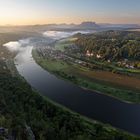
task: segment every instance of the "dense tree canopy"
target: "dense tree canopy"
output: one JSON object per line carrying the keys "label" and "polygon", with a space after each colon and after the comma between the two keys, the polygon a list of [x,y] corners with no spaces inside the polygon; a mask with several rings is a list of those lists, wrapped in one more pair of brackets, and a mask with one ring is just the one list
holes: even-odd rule
{"label": "dense tree canopy", "polygon": [[9,71],[4,72],[0,69],[0,126],[8,131],[2,135],[0,133],[0,139],[8,138],[8,137],[19,140],[29,140],[34,138],[34,136],[36,140],[44,140],[48,139],[49,140],[94,140],[92,139],[99,140],[101,139],[106,140],[116,140],[120,139],[125,140],[131,139],[132,140],[137,138],[129,135],[122,132],[118,130],[112,129],[111,127],[105,126],[99,123],[90,122],[85,120],[78,115],[70,112],[62,108],[55,105],[45,98],[40,96],[38,93],[34,92],[30,86],[22,79],[19,77],[12,77]]}
{"label": "dense tree canopy", "polygon": [[106,31],[108,32],[103,32],[87,35],[78,35],[78,40],[74,43],[76,43],[76,45],[80,47],[82,52],[85,53],[86,53],[87,50],[94,53],[95,54],[99,54],[101,55],[103,60],[109,60],[107,59],[114,60],[119,60],[124,59],[135,60],[139,61],[140,59],[140,33],[138,32],[117,31]]}

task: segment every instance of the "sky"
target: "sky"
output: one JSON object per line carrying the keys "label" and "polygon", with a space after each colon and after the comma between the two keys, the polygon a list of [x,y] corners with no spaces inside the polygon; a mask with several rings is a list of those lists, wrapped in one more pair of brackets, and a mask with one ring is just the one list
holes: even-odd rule
{"label": "sky", "polygon": [[27,25],[40,24],[61,23],[77,23],[77,24],[83,21],[94,21],[98,23],[114,23],[119,24],[117,23],[130,24],[140,24],[140,0],[1,0],[0,3],[0,25]]}

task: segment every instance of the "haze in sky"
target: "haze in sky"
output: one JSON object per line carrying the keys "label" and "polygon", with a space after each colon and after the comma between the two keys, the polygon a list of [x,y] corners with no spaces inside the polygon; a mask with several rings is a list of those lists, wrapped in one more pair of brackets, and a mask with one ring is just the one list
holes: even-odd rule
{"label": "haze in sky", "polygon": [[0,3],[0,25],[10,24],[15,25],[37,24],[61,23],[79,23],[83,21],[95,21],[99,23],[133,23],[140,24],[140,0],[1,0]]}

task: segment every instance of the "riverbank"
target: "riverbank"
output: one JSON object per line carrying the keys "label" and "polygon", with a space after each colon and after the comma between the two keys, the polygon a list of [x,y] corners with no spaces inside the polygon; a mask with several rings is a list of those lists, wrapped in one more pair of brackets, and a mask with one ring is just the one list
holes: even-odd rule
{"label": "riverbank", "polygon": [[[33,91],[31,86],[28,85],[26,81],[22,79],[19,75],[14,75],[10,72],[14,70],[13,66],[8,68],[5,62],[3,60],[0,64],[0,99],[1,97],[0,104],[1,109],[0,116],[0,127],[3,128],[5,134],[0,136],[0,140],[8,137],[12,137],[15,139],[22,139],[24,140],[28,138],[30,139],[34,138],[38,140],[47,140],[45,139],[54,140],[58,140],[62,139],[67,140],[82,140],[80,139],[89,140],[93,139],[98,140],[102,139],[105,140],[114,140],[119,139],[126,140],[124,139],[131,140],[136,140],[140,138],[121,131],[95,121],[89,121],[81,117],[81,116],[55,104],[45,97],[43,97],[38,93]],[[9,55],[12,60],[14,58],[9,54],[6,59],[8,59]],[[4,49],[1,45],[0,49]],[[5,48],[5,54],[7,51]],[[6,70],[2,69],[6,67]],[[9,68],[13,68],[10,71]],[[8,41],[10,41],[10,37],[9,39]],[[13,63],[13,61],[10,62]]]}
{"label": "riverbank", "polygon": [[[5,128],[8,132],[7,137],[14,131],[15,135],[18,135],[18,138],[24,139],[23,136],[26,138],[29,134],[26,130],[25,125],[26,124],[28,125],[33,133],[34,137],[39,140],[45,140],[46,138],[50,140],[57,139],[68,139],[79,140],[81,139],[90,140],[94,139],[99,140],[101,139],[106,140],[106,139],[111,140],[115,140],[120,138],[122,139],[133,140],[140,139],[140,138],[133,136],[129,134],[113,128],[107,125],[105,125],[95,121],[89,121],[83,118],[77,114],[69,111],[51,102],[45,97],[40,96],[38,93],[32,91],[31,87],[27,83],[22,81],[18,78],[14,78],[9,75],[0,75],[0,84],[1,86],[0,90],[1,100],[1,104],[3,107],[3,111],[0,116],[1,127]],[[8,109],[10,112],[5,111]],[[22,133],[25,131],[27,133]]]}
{"label": "riverbank", "polygon": [[[86,76],[90,71],[86,69],[83,69],[83,67],[79,67],[77,66],[61,60],[57,60],[49,58],[45,58],[41,56],[34,50],[33,51],[33,56],[37,63],[50,72],[54,73],[55,75],[60,77],[64,79],[72,82],[77,85],[87,89],[89,89],[100,92],[105,94],[119,99],[125,102],[134,103],[140,103],[140,96],[139,91],[135,90],[135,89],[123,86],[118,85],[111,83],[109,83],[105,81],[101,81],[95,78],[94,79],[90,78],[90,75]],[[123,83],[126,84],[128,83]],[[84,76],[83,74],[84,72]]]}
{"label": "riverbank", "polygon": [[[77,41],[78,37],[72,36],[74,37],[71,37],[63,39],[56,41],[54,47],[55,49],[60,51],[66,54],[70,57],[73,58],[78,61],[81,62],[81,66],[83,61],[83,64],[86,64],[86,68],[87,67],[92,70],[97,69],[105,72],[106,70],[106,74],[109,79],[109,74],[108,76],[107,73],[110,73],[111,76],[111,73],[118,74],[135,78],[139,79],[140,77],[140,70],[135,68],[127,68],[116,65],[117,62],[115,60],[113,61],[107,60],[109,61],[101,61],[100,59],[94,58],[95,59],[85,56],[85,53],[81,53],[80,49],[81,48],[77,46],[75,42]],[[86,55],[91,55],[87,53]],[[134,62],[137,63],[138,63],[138,61]]]}

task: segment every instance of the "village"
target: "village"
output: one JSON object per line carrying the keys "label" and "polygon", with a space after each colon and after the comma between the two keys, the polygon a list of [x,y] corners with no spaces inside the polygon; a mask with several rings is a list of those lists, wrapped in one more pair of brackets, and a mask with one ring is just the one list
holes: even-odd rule
{"label": "village", "polygon": [[59,50],[56,50],[56,49],[49,46],[45,47],[39,47],[37,48],[37,52],[39,55],[40,56],[47,59],[47,58],[51,59],[50,58],[54,60],[61,60],[66,62],[79,64],[83,66],[86,66],[87,64],[87,62],[85,62],[79,59],[76,59],[67,55],[68,54]]}
{"label": "village", "polygon": [[[135,69],[135,65],[130,62],[129,61],[128,59],[124,59],[120,61],[115,62],[117,63],[115,64],[119,67],[122,67],[130,69]],[[94,57],[96,59],[101,59],[103,57],[102,54],[97,54],[92,51],[91,53],[89,50],[87,50],[86,55],[88,57]],[[106,61],[109,63],[113,62],[109,59]]]}
{"label": "village", "polygon": [[[64,61],[68,63],[75,64],[86,67],[92,69],[96,69],[96,68],[100,69],[104,69],[103,68],[97,65],[98,61],[100,62],[100,60],[101,60],[103,56],[101,54],[97,54],[92,51],[87,50],[85,54],[79,52],[79,50],[77,50],[77,55],[78,56],[72,55],[73,53],[71,52],[76,51],[76,46],[72,45],[69,47],[64,51],[59,50],[55,49],[56,48],[51,46],[47,45],[49,46],[44,46],[38,47],[36,48],[39,55],[43,57],[44,58],[50,58],[54,60],[60,60]],[[111,63],[114,63],[115,65],[116,66],[122,68],[132,69],[136,69],[135,65],[129,62],[128,59],[120,60],[122,61],[113,62],[112,61],[108,59],[107,62],[106,60],[107,65],[111,65]],[[90,61],[92,57],[96,61]],[[94,62],[96,62],[97,60],[97,63]]]}

